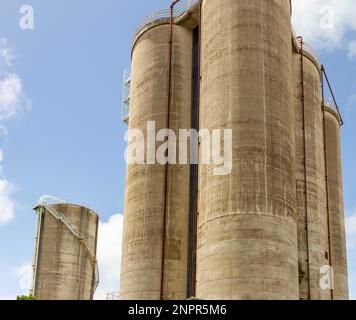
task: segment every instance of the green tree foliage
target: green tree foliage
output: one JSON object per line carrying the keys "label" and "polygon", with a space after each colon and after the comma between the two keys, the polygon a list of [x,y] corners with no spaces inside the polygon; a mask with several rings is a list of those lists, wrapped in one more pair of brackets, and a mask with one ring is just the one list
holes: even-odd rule
{"label": "green tree foliage", "polygon": [[23,295],[19,295],[21,296],[17,296],[17,300],[37,300],[36,297],[35,297],[32,295],[27,295],[29,296]]}

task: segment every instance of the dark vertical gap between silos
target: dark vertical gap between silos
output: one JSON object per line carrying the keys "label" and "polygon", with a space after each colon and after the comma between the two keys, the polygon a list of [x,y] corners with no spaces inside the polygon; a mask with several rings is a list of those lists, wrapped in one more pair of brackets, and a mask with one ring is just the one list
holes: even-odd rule
{"label": "dark vertical gap between silos", "polygon": [[[190,161],[189,188],[189,206],[188,229],[188,237],[187,282],[187,298],[195,297],[196,281],[196,253],[197,231],[197,207],[198,185],[198,161],[192,161],[192,159],[199,160],[198,147],[198,141],[193,141],[193,137],[191,134],[190,147]],[[199,26],[193,30],[192,63],[192,87],[191,110],[191,129],[199,130],[199,104],[200,82],[200,33]]]}

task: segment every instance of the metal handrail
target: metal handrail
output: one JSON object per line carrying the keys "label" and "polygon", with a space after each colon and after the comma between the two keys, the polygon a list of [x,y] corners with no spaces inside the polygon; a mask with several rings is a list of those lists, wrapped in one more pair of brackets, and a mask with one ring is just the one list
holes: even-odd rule
{"label": "metal handrail", "polygon": [[[303,51],[311,56],[319,65],[320,67],[321,63],[320,60],[315,50],[307,43],[303,41]],[[292,27],[292,33],[295,40],[295,42],[299,51],[302,50],[302,39],[296,35],[295,31]]]}
{"label": "metal handrail", "polygon": [[176,6],[175,9],[177,11],[173,12],[175,13],[175,18],[176,18],[180,16],[197,5],[199,2],[200,4],[200,0],[187,0],[186,2],[182,2],[181,4]]}
{"label": "metal handrail", "polygon": [[335,104],[330,97],[329,100],[325,103],[325,107],[327,107],[336,113],[339,114],[339,112]]}
{"label": "metal handrail", "polygon": [[335,111],[336,108],[336,112],[339,117],[340,125],[342,126],[344,123],[338,104],[329,80],[324,67],[322,64],[321,68],[322,80],[323,101],[325,104],[324,91],[324,79],[325,79],[331,95],[332,99],[330,99],[331,103],[327,103],[326,106]]}
{"label": "metal handrail", "polygon": [[[136,31],[136,35],[140,33],[146,26],[156,21],[163,19],[170,19],[170,9],[164,9],[152,13],[144,19],[144,21],[137,27]],[[187,0],[176,6],[173,11],[173,16],[175,20],[180,17],[187,12],[200,3],[201,0]],[[313,48],[309,45],[303,41],[303,50],[313,58],[320,66],[320,60],[317,54]],[[293,38],[294,37],[298,50],[301,50],[301,43],[292,27]]]}
{"label": "metal handrail", "polygon": [[[317,62],[320,66],[320,61],[318,56],[314,49],[308,44],[304,42],[303,43],[303,48],[304,52],[305,52],[313,57]],[[299,39],[297,39],[297,43],[299,51],[301,48],[301,40]]]}
{"label": "metal handrail", "polygon": [[69,230],[71,234],[77,238],[79,240],[83,247],[85,252],[89,258],[91,262],[92,266],[96,264],[96,260],[95,255],[91,253],[89,248],[84,238],[76,228],[72,226],[66,218],[62,213],[60,213],[51,206],[50,206],[43,204],[39,204],[40,207],[44,207],[55,219],[63,223],[65,227]]}
{"label": "metal handrail", "polygon": [[121,120],[127,124],[128,124],[129,112],[130,101],[131,97],[130,95],[131,77],[131,72],[127,70],[124,70],[123,80],[122,97],[122,105],[121,116]]}
{"label": "metal handrail", "polygon": [[[170,13],[171,13],[170,9],[164,9],[152,13],[144,19],[144,21],[138,26],[136,30],[136,34],[137,34],[148,25],[158,20],[165,19],[169,19],[170,17]],[[178,18],[194,7],[199,3],[200,3],[200,0],[187,0],[181,4],[176,6],[173,11],[173,15],[174,19]]]}
{"label": "metal handrail", "polygon": [[114,292],[107,293],[107,299],[105,300],[119,300],[120,298],[120,292],[118,291]]}
{"label": "metal handrail", "polygon": [[150,24],[158,20],[163,19],[169,18],[170,14],[170,10],[169,9],[165,9],[153,13],[146,17],[144,21],[140,24],[139,25],[136,30],[136,34],[138,34],[145,26]]}

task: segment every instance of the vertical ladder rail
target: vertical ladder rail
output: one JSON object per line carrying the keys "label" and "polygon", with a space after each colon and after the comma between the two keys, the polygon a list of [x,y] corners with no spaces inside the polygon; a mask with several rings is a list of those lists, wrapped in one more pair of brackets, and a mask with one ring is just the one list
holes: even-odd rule
{"label": "vertical ladder rail", "polygon": [[302,114],[303,130],[303,138],[304,160],[304,199],[305,221],[306,239],[307,261],[308,283],[308,300],[312,299],[311,298],[311,281],[310,266],[309,233],[309,226],[308,195],[308,191],[307,168],[307,154],[306,131],[306,120],[305,99],[305,95],[304,72],[304,43],[302,37],[297,38],[300,39],[300,43],[301,49],[300,47],[301,59],[301,77],[302,99],[302,106],[303,110]]}
{"label": "vertical ladder rail", "polygon": [[35,295],[35,290],[37,273],[38,259],[39,249],[41,230],[43,213],[43,209],[41,207],[39,211],[37,214],[37,220],[35,240],[35,249],[34,254],[32,267],[33,271],[32,276],[32,282],[30,291],[30,295]]}

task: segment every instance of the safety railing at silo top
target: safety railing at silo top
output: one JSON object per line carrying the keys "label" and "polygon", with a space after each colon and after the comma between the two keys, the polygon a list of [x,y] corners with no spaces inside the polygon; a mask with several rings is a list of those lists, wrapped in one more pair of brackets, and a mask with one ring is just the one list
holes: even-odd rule
{"label": "safety railing at silo top", "polygon": [[127,70],[124,70],[123,79],[122,99],[122,101],[121,120],[127,124],[128,124],[129,118],[129,114],[131,97],[130,93],[131,89],[131,72]]}
{"label": "safety railing at silo top", "polygon": [[[131,85],[131,74],[129,70],[124,70],[123,81],[122,98],[122,102],[121,119],[124,123],[128,124],[129,120],[129,116],[131,97],[130,93]],[[151,14],[144,19],[139,25],[136,30],[136,36],[143,29],[148,25],[162,19],[166,19],[170,18],[171,9],[164,9],[162,10],[156,11]],[[182,2],[174,8],[173,15],[174,19],[177,19],[200,3],[200,0],[187,0]]]}
{"label": "safety railing at silo top", "polygon": [[[314,59],[316,63],[320,66],[321,65],[320,60],[317,54],[313,48],[307,43],[303,41],[303,52],[308,55],[313,59]],[[302,41],[301,37],[297,37],[297,36],[294,29],[292,27],[292,32],[296,46],[297,46],[298,51],[302,50]]]}
{"label": "safety railing at silo top", "polygon": [[[136,30],[136,34],[137,34],[148,25],[158,20],[171,18],[170,17],[171,12],[169,8],[167,9],[160,10],[154,12],[145,18],[139,25]],[[184,0],[186,1],[181,1],[179,4],[174,7],[173,14],[174,19],[178,18],[193,8],[200,3],[200,0]]]}
{"label": "safety railing at silo top", "polygon": [[105,300],[120,300],[119,297],[120,299],[120,295],[119,291],[115,291],[117,292],[113,292],[107,293],[107,299]]}

